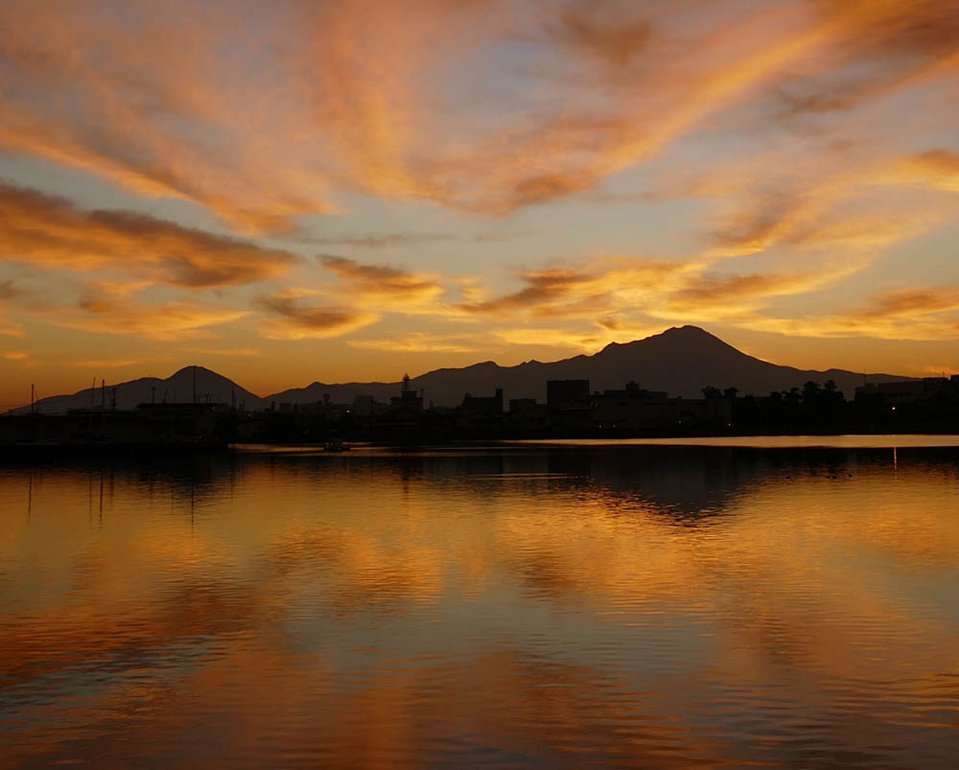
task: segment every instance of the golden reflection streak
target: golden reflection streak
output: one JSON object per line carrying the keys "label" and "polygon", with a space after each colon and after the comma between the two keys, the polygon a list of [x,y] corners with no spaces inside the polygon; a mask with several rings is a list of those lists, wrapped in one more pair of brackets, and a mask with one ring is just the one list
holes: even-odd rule
{"label": "golden reflection streak", "polygon": [[[679,526],[668,498],[675,487],[602,473],[586,498],[576,483],[474,479],[450,488],[448,469],[409,478],[358,466],[347,476],[324,467],[263,466],[243,469],[239,480],[244,494],[230,503],[216,487],[200,486],[198,522],[188,537],[178,512],[183,492],[158,485],[144,510],[142,492],[122,482],[112,484],[99,534],[59,501],[88,494],[88,478],[59,472],[37,478],[30,524],[7,513],[13,536],[0,543],[2,562],[26,565],[39,550],[62,570],[70,590],[46,598],[17,629],[0,631],[7,682],[29,672],[67,672],[87,659],[138,650],[148,656],[168,645],[220,638],[217,657],[184,674],[194,706],[227,692],[226,718],[242,735],[236,749],[269,738],[269,715],[319,705],[342,676],[317,649],[311,661],[283,647],[251,651],[244,636],[277,619],[303,617],[304,608],[326,608],[342,618],[437,604],[450,595],[481,596],[505,579],[554,607],[582,607],[607,624],[670,624],[670,607],[711,608],[719,623],[709,674],[730,688],[759,687],[786,666],[806,683],[791,695],[812,707],[828,706],[828,682],[856,679],[891,682],[862,700],[874,709],[894,698],[937,698],[943,684],[928,673],[946,661],[952,632],[939,621],[911,610],[881,576],[950,567],[959,548],[959,522],[941,514],[952,499],[956,475],[904,469],[893,479],[858,468],[852,481],[834,474],[785,479],[772,472],[753,480],[696,526]],[[673,746],[680,767],[692,734],[652,692],[647,712],[635,705],[635,694],[596,686],[609,675],[590,663],[570,665],[529,658],[526,650],[483,650],[472,660],[405,671],[395,660],[365,674],[364,685],[337,701],[342,719],[308,727],[296,736],[306,750],[330,753],[331,766],[345,766],[350,755],[370,768],[387,756],[415,757],[431,715],[458,713],[506,741],[517,724],[559,753],[605,739],[601,731],[628,718],[647,725],[632,744],[616,748],[629,767],[650,759],[650,746]],[[175,708],[177,693],[117,681],[74,719],[93,720],[144,697],[166,699],[157,730],[179,729],[203,714]],[[882,494],[867,512],[859,503],[863,487]],[[863,655],[866,628],[897,632],[878,636]],[[122,514],[133,506],[148,514],[149,527]],[[263,516],[274,507],[278,486],[284,491],[282,516]],[[356,507],[355,488],[361,481],[370,505]],[[727,747],[697,742],[697,750],[723,755]],[[690,501],[709,492],[693,478]],[[466,515],[437,516],[462,505]],[[517,482],[532,494],[517,499]],[[78,536],[88,544],[76,559]],[[176,591],[165,581],[180,573]],[[151,724],[140,737],[149,745]],[[226,528],[215,520],[229,514]]]}

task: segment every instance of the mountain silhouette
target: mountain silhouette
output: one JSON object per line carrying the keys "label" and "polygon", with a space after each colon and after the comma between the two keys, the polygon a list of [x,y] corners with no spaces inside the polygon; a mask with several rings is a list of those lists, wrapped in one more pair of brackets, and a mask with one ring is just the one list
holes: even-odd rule
{"label": "mountain silhouette", "polygon": [[[438,369],[410,379],[410,387],[423,392],[426,402],[439,406],[460,405],[465,393],[488,396],[497,388],[503,388],[505,398],[546,398],[546,381],[552,379],[588,379],[592,390],[619,389],[632,379],[645,389],[663,391],[674,396],[697,398],[704,387],[738,388],[741,394],[767,395],[771,392],[801,387],[809,380],[822,384],[831,379],[850,397],[863,382],[864,374],[838,369],[812,371],[777,365],[749,356],[702,329],[694,326],[683,326],[640,340],[627,343],[612,343],[594,355],[581,355],[550,363],[530,361],[509,368],[487,361],[460,368]],[[319,401],[327,394],[333,402],[350,403],[357,394],[368,394],[384,402],[399,392],[400,382],[329,384],[315,382],[305,388],[286,390],[266,398],[281,403],[306,403]],[[911,378],[886,374],[869,374],[871,383]]]}
{"label": "mountain silhouette", "polygon": [[[460,368],[437,369],[410,379],[410,386],[424,394],[425,402],[443,407],[461,404],[464,394],[487,395],[502,387],[505,399],[525,397],[545,401],[547,379],[588,379],[592,390],[617,389],[634,380],[642,388],[689,398],[700,398],[703,387],[737,388],[741,394],[767,395],[773,391],[787,390],[813,380],[821,385],[832,378],[850,398],[866,376],[871,383],[911,378],[886,374],[862,374],[840,369],[817,371],[777,365],[749,356],[700,328],[686,325],[635,342],[610,344],[596,354],[579,356],[548,363],[533,361],[506,367],[487,361]],[[194,371],[196,375],[196,400],[235,405],[253,410],[267,407],[272,403],[314,403],[329,397],[333,403],[352,403],[356,395],[370,395],[383,403],[400,392],[400,381],[328,384],[315,382],[304,388],[293,388],[260,398],[230,380],[206,368],[190,366],[180,370],[167,379],[145,378],[77,393],[38,401],[41,412],[54,413],[104,404],[111,409],[115,390],[117,409],[128,409],[152,401],[192,401]],[[24,407],[11,413],[27,411]]]}
{"label": "mountain silhouette", "polygon": [[[218,373],[200,366],[187,366],[165,379],[147,377],[121,383],[85,389],[71,395],[55,396],[39,400],[36,405],[43,414],[63,413],[75,409],[101,408],[123,410],[133,409],[141,403],[191,402],[195,400],[199,402],[229,404],[253,410],[266,407],[267,402]],[[9,415],[28,412],[29,406],[9,411]]]}

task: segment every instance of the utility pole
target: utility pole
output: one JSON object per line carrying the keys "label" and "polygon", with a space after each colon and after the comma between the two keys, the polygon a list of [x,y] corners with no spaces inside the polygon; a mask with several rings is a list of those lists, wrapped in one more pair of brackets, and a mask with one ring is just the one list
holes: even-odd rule
{"label": "utility pole", "polygon": [[95,405],[96,383],[96,378],[94,377],[91,384],[90,397],[91,401],[90,406],[90,411],[88,423],[88,432],[90,440],[92,440],[94,433],[94,417]]}

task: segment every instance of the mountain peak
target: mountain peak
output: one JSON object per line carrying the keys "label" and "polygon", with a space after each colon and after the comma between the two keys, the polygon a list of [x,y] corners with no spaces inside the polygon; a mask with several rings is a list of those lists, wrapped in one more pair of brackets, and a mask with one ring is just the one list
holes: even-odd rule
{"label": "mountain peak", "polygon": [[680,346],[686,348],[697,346],[700,350],[705,347],[716,348],[724,348],[741,353],[732,346],[713,334],[700,327],[691,325],[686,325],[679,327],[672,327],[661,333],[648,338],[642,342],[650,342],[655,341],[672,346]]}
{"label": "mountain peak", "polygon": [[170,378],[188,374],[192,375],[194,371],[198,374],[210,374],[222,377],[219,373],[199,365],[188,365],[176,371]]}
{"label": "mountain peak", "polygon": [[623,343],[612,342],[605,346],[601,352],[613,351],[619,349],[628,349],[636,346],[661,345],[682,345],[686,346],[696,343],[719,343],[726,345],[718,337],[699,327],[691,325],[684,325],[679,327],[672,327],[662,332],[641,339]]}
{"label": "mountain peak", "polygon": [[703,337],[714,338],[716,337],[700,327],[692,325],[685,325],[678,327],[672,327],[659,334],[653,336],[664,337]]}

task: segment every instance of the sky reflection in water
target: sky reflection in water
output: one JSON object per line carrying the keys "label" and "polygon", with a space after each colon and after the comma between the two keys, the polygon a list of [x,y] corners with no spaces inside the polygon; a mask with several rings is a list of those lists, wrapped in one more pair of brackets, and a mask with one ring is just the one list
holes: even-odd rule
{"label": "sky reflection in water", "polygon": [[959,460],[956,450],[868,450],[536,446],[520,448],[411,454],[359,451],[340,456],[280,453],[177,461],[77,463],[69,467],[8,466],[0,470],[0,767],[47,767],[66,760],[93,767],[687,767],[698,764],[827,767],[949,767],[959,748]]}

